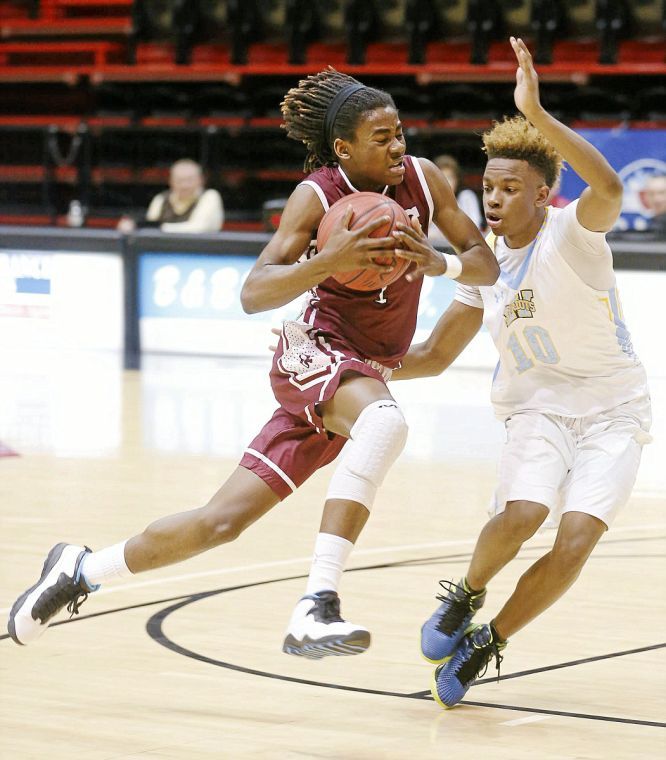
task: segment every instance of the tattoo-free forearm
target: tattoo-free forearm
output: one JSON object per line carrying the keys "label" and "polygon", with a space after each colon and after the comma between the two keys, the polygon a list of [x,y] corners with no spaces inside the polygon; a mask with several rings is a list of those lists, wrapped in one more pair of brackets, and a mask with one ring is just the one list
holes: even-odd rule
{"label": "tattoo-free forearm", "polygon": [[463,269],[457,281],[467,285],[482,285],[486,286],[494,284],[499,276],[500,271],[496,258],[485,242],[475,244],[460,254]]}
{"label": "tattoo-free forearm", "polygon": [[315,257],[308,260],[292,264],[273,264],[267,263],[254,270],[245,282],[241,292],[241,303],[245,313],[256,313],[280,307],[289,303],[330,275],[324,261]]}
{"label": "tattoo-free forearm", "polygon": [[483,309],[472,307],[454,300],[447,310],[440,318],[432,333],[424,343],[413,345],[403,359],[400,368],[393,372],[392,379],[400,380],[439,375],[454,362],[480,329],[483,316]]}

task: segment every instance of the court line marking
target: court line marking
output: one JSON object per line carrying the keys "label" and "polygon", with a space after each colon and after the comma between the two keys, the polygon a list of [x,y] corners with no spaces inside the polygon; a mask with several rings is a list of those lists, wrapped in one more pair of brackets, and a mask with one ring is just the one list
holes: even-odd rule
{"label": "court line marking", "polygon": [[519,706],[466,700],[463,700],[460,704],[491,708],[535,713],[550,716],[570,717],[574,718],[616,723],[646,726],[661,728],[666,728],[666,723],[639,719],[633,719],[582,713],[578,713],[567,711],[552,710],[540,708],[531,708]]}
{"label": "court line marking", "polygon": [[666,648],[666,642],[658,644],[635,648],[630,650],[626,650],[610,655],[592,656],[562,663],[512,673],[500,676],[498,680],[496,677],[489,677],[477,680],[476,684],[501,681],[537,674],[568,667],[591,663],[616,657],[643,653],[649,651]]}
{"label": "court line marking", "polygon": [[552,715],[543,715],[535,715],[502,722],[501,721],[499,725],[511,726],[512,727],[535,722],[551,719]]}
{"label": "court line marking", "polygon": [[[190,599],[184,599],[153,614],[146,623],[147,634],[158,644],[175,653],[197,661],[234,671],[286,682],[351,692],[415,699],[432,700],[430,692],[422,692],[408,693],[382,690],[318,681],[268,672],[215,659],[186,648],[178,644],[167,636],[163,630],[164,620],[173,613],[199,600],[227,591],[270,584],[272,581],[262,581],[255,583],[247,584],[229,589],[193,594]],[[459,704],[479,706],[497,709],[519,711],[550,716],[559,716],[608,722],[666,728],[666,723],[639,719],[581,713],[464,700]],[[634,653],[641,650],[628,650],[624,653],[614,653],[599,656],[594,659],[600,659]],[[356,570],[368,570],[393,567],[395,563],[388,563],[383,565],[367,566]],[[665,643],[642,648],[652,649],[666,646]],[[556,668],[560,666],[550,666]]]}
{"label": "court line marking", "polygon": [[[95,597],[118,592],[159,585],[228,574],[281,567],[289,565],[312,561],[312,555],[303,557],[210,570],[163,577],[151,580],[139,581],[102,588],[95,593]],[[422,549],[475,544],[477,538],[448,541],[401,545],[354,550],[352,557],[370,556],[383,553],[400,552]],[[666,529],[666,522],[647,525],[632,525],[615,528],[611,536],[620,532],[630,532],[636,530],[648,531]],[[539,545],[524,545],[525,549],[550,548],[551,542],[543,546]],[[7,614],[12,607],[0,608],[0,614]],[[605,543],[603,537],[598,545]]]}
{"label": "court line marking", "polygon": [[[173,602],[177,602],[152,615],[146,623],[147,633],[155,642],[175,653],[202,662],[234,671],[281,681],[351,692],[433,701],[429,691],[408,693],[359,687],[316,681],[262,671],[214,659],[185,648],[168,638],[162,630],[163,621],[172,613],[190,604],[219,594],[303,578],[307,576],[298,575],[241,584],[234,586],[135,604],[60,621],[53,623],[52,627],[70,624],[119,612]],[[538,708],[463,700],[460,704],[546,715],[666,728],[666,723],[637,719],[579,713]],[[665,647],[666,642],[637,649],[597,656],[586,660],[600,660]],[[406,563],[398,561],[349,569],[349,572],[391,568]],[[548,670],[577,665],[579,661],[570,662],[546,667],[539,670]],[[519,677],[531,671],[512,674],[501,678]],[[489,680],[496,681],[496,678],[479,680],[475,686]],[[0,635],[0,641],[10,638],[9,634]]]}

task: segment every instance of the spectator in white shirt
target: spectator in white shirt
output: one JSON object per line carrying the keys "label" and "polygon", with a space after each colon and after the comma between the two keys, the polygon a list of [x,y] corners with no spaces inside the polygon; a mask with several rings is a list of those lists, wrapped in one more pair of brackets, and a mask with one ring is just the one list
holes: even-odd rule
{"label": "spectator in white shirt", "polygon": [[163,232],[184,233],[198,233],[217,232],[222,228],[224,220],[224,211],[222,199],[217,190],[205,189],[203,170],[199,164],[189,159],[182,159],[173,164],[170,171],[169,189],[158,194],[151,201],[144,222],[137,223],[129,217],[122,217],[117,228],[123,232],[131,232],[138,226],[158,226]]}

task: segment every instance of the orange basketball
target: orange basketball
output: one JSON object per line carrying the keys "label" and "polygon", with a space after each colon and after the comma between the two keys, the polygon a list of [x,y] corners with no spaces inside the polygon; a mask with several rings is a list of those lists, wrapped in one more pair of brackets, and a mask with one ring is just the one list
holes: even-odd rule
{"label": "orange basketball", "polygon": [[[402,206],[387,196],[373,192],[358,192],[343,197],[334,203],[325,214],[320,223],[317,234],[317,250],[322,250],[332,230],[344,215],[349,205],[354,209],[349,228],[357,229],[380,217],[387,216],[389,221],[372,232],[371,237],[388,237],[399,222],[409,226],[409,218]],[[392,256],[379,256],[374,259],[376,263],[393,265],[392,271],[382,272],[370,269],[360,269],[348,272],[338,272],[333,275],[334,279],[352,290],[363,291],[381,290],[400,278],[410,266],[410,260]]]}

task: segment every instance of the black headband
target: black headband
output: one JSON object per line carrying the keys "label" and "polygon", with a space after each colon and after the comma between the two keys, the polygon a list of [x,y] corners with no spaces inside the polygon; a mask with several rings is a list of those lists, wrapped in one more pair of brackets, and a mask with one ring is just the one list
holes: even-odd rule
{"label": "black headband", "polygon": [[341,108],[348,99],[352,95],[359,90],[366,89],[364,85],[357,83],[351,83],[343,87],[335,96],[328,107],[324,121],[324,130],[327,142],[332,150],[333,142],[333,130],[337,116]]}

